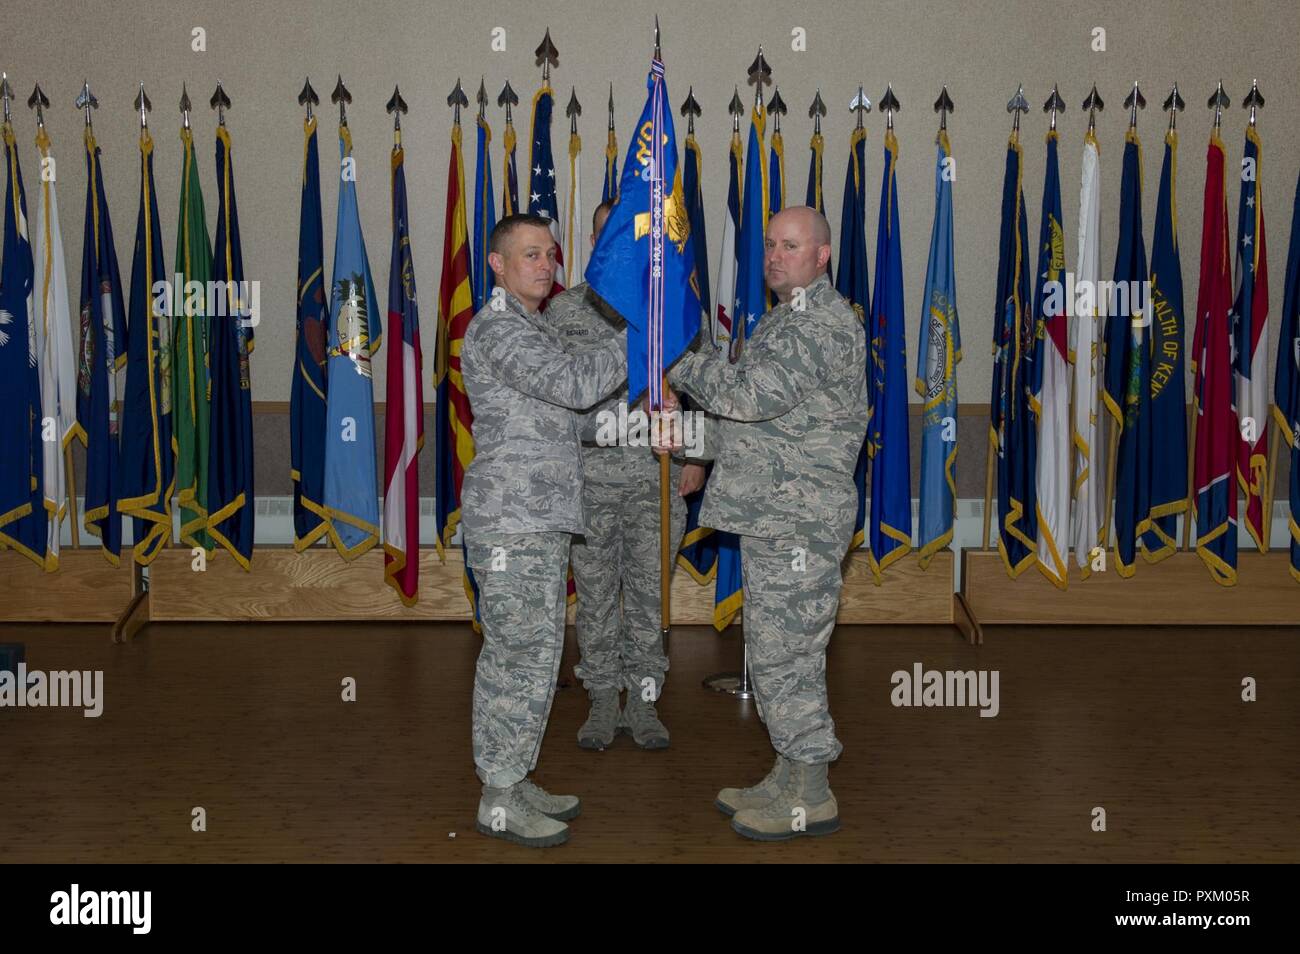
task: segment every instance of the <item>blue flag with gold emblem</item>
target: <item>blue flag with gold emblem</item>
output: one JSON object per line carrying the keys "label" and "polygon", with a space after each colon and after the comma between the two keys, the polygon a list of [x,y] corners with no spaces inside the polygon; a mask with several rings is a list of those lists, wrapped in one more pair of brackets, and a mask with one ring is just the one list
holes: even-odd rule
{"label": "blue flag with gold emblem", "polygon": [[147,127],[140,134],[141,185],[128,312],[128,351],[122,424],[120,497],[117,504],[122,515],[134,518],[134,557],[137,563],[148,566],[172,537],[171,500],[176,486],[172,441],[172,410],[170,360],[170,327],[168,311],[157,306],[167,298],[154,295],[154,284],[166,271],[153,172],[153,142]]}
{"label": "blue flag with gold emblem", "polygon": [[349,561],[373,547],[380,540],[373,402],[372,357],[380,345],[382,322],[359,219],[351,138],[348,126],[339,126],[340,177],[328,345],[329,360],[324,492],[326,509],[331,522],[330,537],[339,554]]}
{"label": "blue flag with gold emblem", "polygon": [[935,209],[923,302],[915,386],[922,399],[922,456],[919,499],[919,563],[924,569],[935,553],[947,547],[952,540],[956,502],[957,406],[956,366],[962,357],[956,300],[953,249],[952,182],[946,171],[951,151],[946,131],[938,132],[935,177]]}
{"label": "blue flag with gold emblem", "polygon": [[2,265],[0,269],[0,409],[0,536],[0,543],[15,550],[44,568],[47,543],[47,514],[44,501],[43,422],[33,309],[34,261],[28,234],[24,188],[12,127],[7,118],[2,126],[6,152],[6,179]]}
{"label": "blue flag with gold emblem", "polygon": [[[857,127],[852,134],[844,187],[840,229],[840,243],[836,284],[837,291],[850,301],[865,327],[871,308],[865,237],[865,128]],[[858,510],[855,521],[855,530],[850,549],[859,548],[866,538],[867,490],[870,435],[860,448],[854,476],[858,497]],[[876,397],[869,387],[868,398],[873,403]],[[869,376],[869,369],[863,372]]]}
{"label": "blue flag with gold emblem", "polygon": [[119,564],[122,522],[117,509],[118,483],[120,394],[118,373],[126,362],[127,331],[123,296],[109,210],[104,189],[100,150],[89,126],[85,131],[87,182],[83,242],[77,389],[77,436],[86,448],[85,495],[83,521],[86,531],[100,539],[102,555],[115,567]]}
{"label": "blue flag with gold emblem", "polygon": [[209,507],[208,528],[212,538],[222,545],[246,571],[250,569],[254,539],[254,477],[250,358],[254,343],[254,326],[259,317],[252,312],[250,287],[244,276],[229,132],[223,124],[216,133],[216,158],[218,193],[218,216],[212,276],[218,290],[213,321],[209,354],[212,395],[210,408]]}
{"label": "blue flag with gold emblem", "polygon": [[871,397],[866,440],[871,461],[871,504],[868,560],[877,584],[884,570],[910,551],[912,536],[906,352],[905,348],[902,255],[896,177],[898,146],[892,128],[886,132],[877,240],[876,268],[869,329],[868,380]]}
{"label": "blue flag with gold emblem", "polygon": [[1157,562],[1176,551],[1177,516],[1187,511],[1187,424],[1184,355],[1185,347],[1182,274],[1178,243],[1176,198],[1177,134],[1172,129],[1167,133],[1159,188],[1151,257],[1149,347],[1149,426],[1145,431],[1151,445],[1149,452],[1148,525],[1139,542],[1147,562]]}
{"label": "blue flag with gold emblem", "polygon": [[1298,177],[1293,207],[1292,226],[1285,278],[1284,304],[1279,335],[1275,381],[1274,412],[1283,442],[1282,448],[1286,448],[1290,461],[1290,480],[1289,489],[1290,573],[1300,583],[1300,177]]}

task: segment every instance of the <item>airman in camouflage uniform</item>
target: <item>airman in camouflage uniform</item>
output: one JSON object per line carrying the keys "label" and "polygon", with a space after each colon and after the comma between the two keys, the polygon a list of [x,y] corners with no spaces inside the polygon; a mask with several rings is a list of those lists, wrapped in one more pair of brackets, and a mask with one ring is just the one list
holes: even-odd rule
{"label": "airman in camouflage uniform", "polygon": [[766,235],[765,279],[780,303],[762,318],[735,364],[707,349],[689,354],[670,372],[669,381],[710,414],[715,461],[700,515],[701,525],[739,534],[744,590],[744,627],[754,686],[778,760],[765,780],[748,789],[722,789],[716,803],[739,833],[763,841],[838,830],[837,805],[828,785],[827,766],[842,752],[828,709],[824,655],[834,626],[842,582],[841,565],[854,531],[858,499],[852,474],[867,430],[866,333],[851,304],[835,291],[826,274],[831,234],[823,216],[807,207],[793,207],[771,218]]}
{"label": "airman in camouflage uniform", "polygon": [[539,308],[550,289],[555,266],[554,242],[545,219],[514,215],[499,222],[493,234],[489,259],[499,284],[495,295],[471,320],[462,345],[461,368],[474,416],[475,455],[465,475],[461,500],[466,559],[479,585],[484,644],[477,663],[472,710],[472,749],[483,788],[476,825],[481,832],[531,846],[549,846],[568,839],[565,821],[581,811],[576,796],[551,796],[526,777],[536,766],[555,689],[564,639],[566,575],[571,536],[586,529],[581,495],[582,469],[574,408],[591,407],[626,378],[625,347],[618,335],[582,353],[569,353]]}
{"label": "airman in camouflage uniform", "polygon": [[[580,747],[605,750],[619,730],[628,731],[637,745],[646,749],[667,748],[670,738],[653,705],[662,691],[668,663],[661,625],[660,592],[659,462],[648,446],[607,445],[621,404],[627,404],[627,389],[623,386],[614,396],[579,415],[584,480],[582,494],[587,523],[586,535],[575,539],[570,556],[577,594],[576,629],[581,658],[574,670],[591,697],[591,714],[577,734]],[[583,351],[616,338],[624,324],[583,282],[558,295],[548,304],[546,318],[570,350]],[[670,498],[670,539],[674,556],[684,529],[686,508],[682,495],[696,490],[703,480],[703,466],[674,461],[671,470],[674,492]],[[611,204],[603,202],[593,217],[592,245],[597,240]],[[620,714],[619,693],[627,688],[627,704]]]}

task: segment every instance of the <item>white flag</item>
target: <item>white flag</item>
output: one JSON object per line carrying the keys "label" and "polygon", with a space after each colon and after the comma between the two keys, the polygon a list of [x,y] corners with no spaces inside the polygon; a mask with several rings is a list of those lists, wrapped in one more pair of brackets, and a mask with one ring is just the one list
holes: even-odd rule
{"label": "white flag", "polygon": [[1073,385],[1073,425],[1075,508],[1071,525],[1071,543],[1084,579],[1089,576],[1092,549],[1104,546],[1100,538],[1105,492],[1098,425],[1100,403],[1101,375],[1097,286],[1100,273],[1099,246],[1100,210],[1099,147],[1091,131],[1086,138],[1083,153],[1075,289],[1067,289],[1067,295],[1074,295],[1070,358],[1074,366]]}

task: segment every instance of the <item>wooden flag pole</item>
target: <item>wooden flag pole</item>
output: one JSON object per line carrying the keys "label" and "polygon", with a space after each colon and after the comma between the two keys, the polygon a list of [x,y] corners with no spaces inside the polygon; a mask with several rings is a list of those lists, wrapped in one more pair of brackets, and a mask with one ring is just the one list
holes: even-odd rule
{"label": "wooden flag pole", "polygon": [[666,639],[669,631],[671,616],[671,536],[670,531],[671,479],[670,460],[668,454],[659,456],[660,500],[660,587],[661,609],[661,629]]}
{"label": "wooden flag pole", "polygon": [[76,502],[76,493],[75,474],[73,458],[71,451],[71,443],[64,446],[64,459],[66,472],[67,484],[68,513],[70,518],[71,536],[72,548],[79,548],[79,535]]}

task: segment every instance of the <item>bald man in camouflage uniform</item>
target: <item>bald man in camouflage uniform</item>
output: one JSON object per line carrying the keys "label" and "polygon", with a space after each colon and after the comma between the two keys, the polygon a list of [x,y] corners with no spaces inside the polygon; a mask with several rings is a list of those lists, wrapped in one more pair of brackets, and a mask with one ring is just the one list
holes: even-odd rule
{"label": "bald man in camouflage uniform", "polygon": [[[574,539],[571,561],[577,596],[576,629],[581,658],[574,670],[592,699],[589,717],[577,733],[580,747],[604,751],[620,730],[628,732],[641,749],[666,749],[671,739],[655,708],[669,666],[661,625],[660,489],[658,460],[648,446],[608,445],[612,421],[618,421],[620,404],[628,403],[625,386],[603,403],[579,415],[584,480],[582,492],[587,524],[586,535]],[[616,338],[624,324],[583,282],[558,295],[547,305],[547,319],[570,350],[582,351]],[[671,468],[670,524],[671,566],[686,523],[683,497],[703,484],[703,466],[674,461]],[[605,202],[594,212],[591,240],[593,248],[613,203]],[[627,703],[620,714],[619,694],[627,689]]]}
{"label": "bald man in camouflage uniform", "polygon": [[558,844],[567,839],[567,820],[580,813],[578,798],[550,795],[526,777],[536,765],[555,690],[565,634],[566,582],[571,537],[586,528],[581,497],[582,473],[575,409],[593,406],[626,378],[625,345],[619,335],[579,354],[569,353],[539,308],[550,290],[555,266],[555,244],[546,220],[519,214],[502,220],[493,231],[489,260],[499,284],[490,301],[472,318],[462,344],[461,367],[474,418],[475,455],[465,475],[461,505],[466,558],[479,586],[484,645],[477,662],[472,709],[472,750],[483,788],[476,828],[486,834],[537,848]]}
{"label": "bald man in camouflage uniform", "polygon": [[771,218],[765,240],[764,274],[780,303],[764,316],[734,365],[706,348],[688,355],[670,372],[669,381],[718,421],[709,439],[717,454],[700,515],[701,525],[739,534],[744,594],[744,628],[754,686],[777,758],[770,774],[755,787],[722,789],[715,802],[739,833],[761,841],[838,831],[838,809],[828,784],[828,764],[842,752],[828,708],[824,657],[834,626],[842,583],[841,564],[853,535],[858,501],[853,474],[867,426],[866,342],[864,329],[850,303],[835,291],[826,274],[831,236],[824,216],[806,207],[793,207]]}

